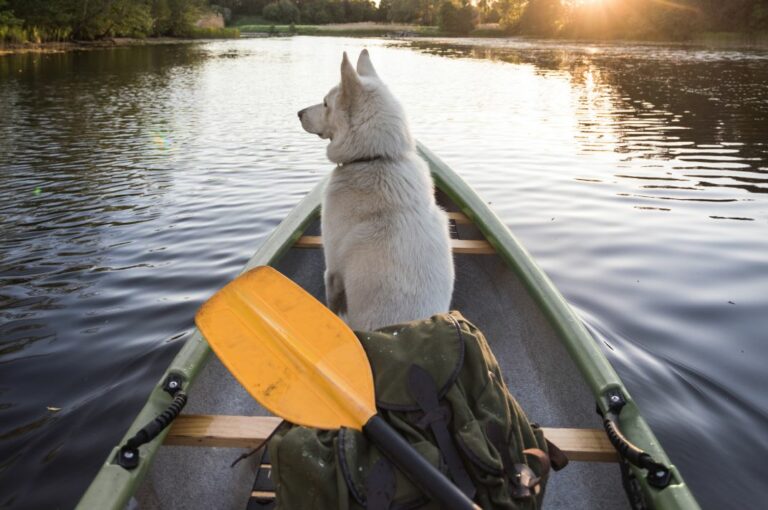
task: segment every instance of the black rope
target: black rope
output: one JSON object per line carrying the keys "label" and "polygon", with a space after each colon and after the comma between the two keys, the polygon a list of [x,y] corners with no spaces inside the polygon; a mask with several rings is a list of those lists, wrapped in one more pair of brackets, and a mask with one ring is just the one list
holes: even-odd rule
{"label": "black rope", "polygon": [[268,436],[253,449],[250,451],[242,454],[232,462],[230,466],[232,469],[236,465],[241,461],[253,455],[262,449],[283,426],[284,424],[289,423],[284,420],[268,435]]}
{"label": "black rope", "polygon": [[670,484],[672,476],[670,468],[655,460],[651,455],[634,445],[624,436],[619,427],[618,420],[619,415],[626,402],[622,395],[616,390],[609,390],[606,395],[608,402],[608,411],[603,414],[598,406],[598,412],[603,418],[603,424],[609,440],[622,458],[637,467],[649,471],[646,478],[651,486],[658,488],[665,488]]}
{"label": "black rope", "polygon": [[174,396],[173,400],[169,407],[159,415],[151,422],[141,429],[122,446],[119,451],[117,457],[117,463],[123,467],[130,470],[135,468],[138,464],[139,460],[139,446],[148,443],[158,436],[180,413],[187,401],[187,395],[182,391],[177,391]]}

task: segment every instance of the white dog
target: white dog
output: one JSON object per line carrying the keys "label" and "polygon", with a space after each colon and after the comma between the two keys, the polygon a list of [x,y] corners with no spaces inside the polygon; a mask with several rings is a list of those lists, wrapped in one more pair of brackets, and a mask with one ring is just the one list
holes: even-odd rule
{"label": "white dog", "polygon": [[337,165],[333,171],[322,204],[322,228],[326,266],[325,279],[327,303],[331,310],[343,317],[354,330],[370,330],[393,324],[424,318],[448,311],[453,290],[454,274],[447,215],[435,202],[433,184],[427,166],[416,153],[403,109],[374,71],[367,49],[362,51],[354,70],[345,52],[341,66],[341,83],[329,92],[322,103],[301,110],[298,114],[304,130],[330,140],[327,150],[327,157]]}

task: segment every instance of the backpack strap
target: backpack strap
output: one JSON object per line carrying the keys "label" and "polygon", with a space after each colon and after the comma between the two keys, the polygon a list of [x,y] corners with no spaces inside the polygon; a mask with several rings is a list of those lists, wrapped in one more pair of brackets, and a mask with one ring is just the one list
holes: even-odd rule
{"label": "backpack strap", "polygon": [[515,499],[527,498],[536,495],[540,491],[541,483],[548,473],[550,468],[549,458],[545,452],[537,448],[532,448],[522,451],[527,456],[532,456],[538,460],[541,472],[539,476],[526,464],[514,462],[510,455],[510,444],[501,425],[496,422],[492,421],[486,424],[486,434],[489,441],[499,453],[503,464],[504,473],[510,484],[510,495]]}
{"label": "backpack strap", "polygon": [[551,467],[554,471],[558,471],[562,469],[568,465],[569,460],[565,453],[558,447],[547,439],[545,438],[547,446],[548,451],[548,455]]}
{"label": "backpack strap", "polygon": [[390,463],[385,459],[381,458],[374,464],[369,473],[366,482],[366,506],[368,510],[389,510],[392,505],[396,492],[396,481],[394,469]]}
{"label": "backpack strap", "polygon": [[440,406],[436,384],[428,371],[416,364],[411,364],[408,373],[408,387],[411,395],[425,415],[415,424],[423,430],[430,428],[434,436],[442,456],[447,465],[450,476],[460,490],[470,499],[474,498],[477,489],[468,474],[447,427],[447,423],[450,416],[450,409]]}

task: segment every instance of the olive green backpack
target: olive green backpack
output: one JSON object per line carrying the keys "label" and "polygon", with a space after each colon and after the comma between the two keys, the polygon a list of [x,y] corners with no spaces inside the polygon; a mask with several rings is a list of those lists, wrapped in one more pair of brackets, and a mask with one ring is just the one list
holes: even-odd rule
{"label": "olive green backpack", "polygon": [[[545,440],[537,425],[531,424],[505,385],[499,366],[482,333],[457,312],[435,316],[429,319],[357,334],[369,358],[374,376],[378,412],[430,462],[452,479],[457,486],[484,509],[540,509],[550,464],[557,469],[567,462],[559,451]],[[431,501],[382,455],[360,432],[353,430],[325,431],[284,424],[268,443],[278,508],[289,510],[314,509],[437,509],[440,505]]]}

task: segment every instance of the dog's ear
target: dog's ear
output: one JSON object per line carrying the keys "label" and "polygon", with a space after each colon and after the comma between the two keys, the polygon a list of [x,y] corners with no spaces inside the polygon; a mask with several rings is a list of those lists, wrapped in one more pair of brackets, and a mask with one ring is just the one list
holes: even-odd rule
{"label": "dog's ear", "polygon": [[351,98],[355,96],[359,91],[362,85],[359,77],[349,60],[346,52],[344,52],[341,67],[341,89],[342,97]]}
{"label": "dog's ear", "polygon": [[357,72],[360,76],[364,76],[368,77],[379,78],[375,70],[371,61],[369,53],[367,49],[363,49],[359,56],[357,63]]}

